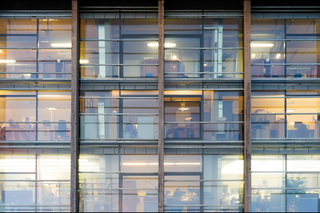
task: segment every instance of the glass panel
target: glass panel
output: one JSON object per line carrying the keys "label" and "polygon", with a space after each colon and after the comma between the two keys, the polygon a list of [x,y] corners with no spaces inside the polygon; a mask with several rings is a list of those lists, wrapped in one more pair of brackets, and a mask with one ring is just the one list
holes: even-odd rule
{"label": "glass panel", "polygon": [[[294,113],[292,114],[287,116],[287,125],[288,131],[287,129],[288,138],[319,138],[319,132],[318,115],[294,115]],[[289,109],[286,111],[291,110],[295,110],[293,109]]]}
{"label": "glass panel", "polygon": [[164,171],[167,172],[201,172],[202,170],[202,162],[201,155],[165,155],[164,160]]}
{"label": "glass panel", "polygon": [[300,174],[292,173],[288,173],[287,176],[287,187],[290,188],[296,189],[297,188],[319,188],[319,182],[318,184],[319,178],[319,173],[298,173]]}
{"label": "glass panel", "polygon": [[[65,123],[65,120],[59,120],[60,123],[49,123],[51,122],[45,123],[39,123],[37,128],[38,132],[37,131],[39,141],[70,141],[71,131],[71,124],[69,123]],[[25,133],[31,136],[28,137],[33,138],[35,134],[32,132],[30,133]]]}
{"label": "glass panel", "polygon": [[173,73],[175,74],[165,74],[165,77],[196,77],[200,76],[197,74],[193,74],[193,72],[200,72],[200,50],[166,50],[165,53],[165,73],[175,72]]}
{"label": "glass panel", "polygon": [[243,178],[243,156],[241,155],[204,155],[204,180],[242,180]]}
{"label": "glass panel", "polygon": [[123,113],[158,113],[158,100],[156,99],[123,99]]}
{"label": "glass panel", "polygon": [[[32,36],[24,36],[14,35],[10,35],[6,34],[8,35],[0,35],[0,47],[17,48],[22,48],[20,47],[26,48],[30,48],[34,47],[35,48],[37,46],[36,43],[37,40],[36,35]],[[1,23],[0,25],[1,27]]]}
{"label": "glass panel", "polygon": [[119,37],[119,23],[118,14],[113,13],[109,13],[107,14],[111,16],[110,17],[114,16],[114,19],[110,18],[104,19],[81,19],[80,22],[80,39],[118,39]]}
{"label": "glass panel", "polygon": [[319,212],[319,203],[318,205],[319,199],[319,190],[288,190],[287,193],[287,207],[288,211],[295,212]]}
{"label": "glass panel", "polygon": [[123,116],[123,138],[131,138],[150,139],[157,139],[158,137],[158,116]]}
{"label": "glass panel", "polygon": [[[47,181],[43,182],[37,183],[38,196],[37,203],[39,205],[46,205],[50,206],[54,205],[57,206],[66,205],[70,205],[70,183],[57,181],[56,182],[50,181]],[[65,210],[66,207],[61,207],[61,209],[58,207],[41,207],[47,211],[53,211],[53,209],[60,209],[60,212],[63,208]]]}
{"label": "glass panel", "polygon": [[285,117],[286,116],[282,115],[270,114],[272,115],[252,115],[251,118],[251,124],[252,122],[251,130],[251,134],[252,138],[285,138]]}
{"label": "glass panel", "polygon": [[289,34],[320,34],[320,19],[287,19],[286,22],[286,33]]}
{"label": "glass panel", "polygon": [[219,141],[224,140],[243,140],[243,133],[242,135],[243,129],[243,124],[234,124],[226,123],[222,123],[220,124],[203,124],[204,140],[215,140]]}
{"label": "glass panel", "polygon": [[[15,182],[9,181],[11,182],[1,182],[0,185],[1,183],[2,200],[3,204],[1,205],[13,205],[11,206],[18,205],[35,205],[35,182],[22,182],[24,181]],[[13,209],[16,207],[12,207]]]}
{"label": "glass panel", "polygon": [[[31,74],[36,72],[36,50],[27,50],[23,49],[23,50],[10,49],[4,50],[6,49],[0,49],[0,72],[6,72],[9,74],[5,74],[1,73],[0,76],[2,78],[23,78],[21,79],[28,78],[35,78],[36,76],[35,74]],[[14,74],[10,74],[11,71]]]}
{"label": "glass panel", "polygon": [[[80,64],[119,64],[119,49],[120,43],[115,41],[111,42],[112,41],[80,41]],[[99,67],[98,67],[101,74],[106,73],[110,75],[112,66],[101,66]],[[105,69],[107,70],[102,70]]]}
{"label": "glass panel", "polygon": [[[151,19],[146,17],[147,15],[146,13],[136,14],[134,15],[138,16],[140,15],[145,17],[141,18],[128,18],[133,15],[127,13],[122,13],[121,22],[121,34],[158,34],[158,20],[155,18]],[[155,15],[156,17],[156,14],[149,14],[151,15]]]}
{"label": "glass panel", "polygon": [[287,158],[287,170],[290,171],[320,171],[320,156],[318,155],[288,155]]}
{"label": "glass panel", "polygon": [[31,34],[36,35],[37,25],[37,20],[35,19],[0,19],[0,34]]}
{"label": "glass panel", "polygon": [[[36,171],[35,164],[36,166],[35,160],[35,156],[33,155],[6,155],[2,154],[1,156],[0,154],[0,172],[34,172]],[[29,175],[23,175],[24,179],[28,180],[32,180],[34,178],[29,177]]]}
{"label": "glass panel", "polygon": [[[236,74],[231,74],[226,72],[242,72],[243,72],[243,50],[204,50],[204,72],[218,72],[218,74],[208,74],[204,75],[205,77],[210,78],[242,78],[242,75]],[[225,75],[224,72],[225,72],[227,73]]]}
{"label": "glass panel", "polygon": [[201,34],[202,32],[202,19],[165,19],[164,29],[165,34]]}
{"label": "glass panel", "polygon": [[110,97],[109,95],[103,96],[103,94],[101,94],[101,99],[96,98],[92,98],[80,99],[81,103],[81,113],[118,113],[119,111],[119,99],[103,99],[103,97]]}
{"label": "glass panel", "polygon": [[158,192],[157,188],[158,184],[158,180],[157,176],[131,176],[123,175],[123,186],[124,190],[122,191],[123,195],[123,202],[122,204],[123,212],[158,212]]}
{"label": "glass panel", "polygon": [[[46,49],[48,50],[39,50],[39,72],[45,73],[39,75],[39,78],[71,78],[71,50],[66,49],[56,50],[50,49]],[[58,73],[56,74],[45,74],[46,72],[53,73]],[[65,73],[70,73],[68,74],[63,74]]]}
{"label": "glass panel", "polygon": [[165,138],[200,138],[200,124],[191,123],[189,124],[186,122],[195,122],[200,121],[200,98],[170,98],[170,102],[165,100],[165,122],[183,122],[180,123],[165,124]]}
{"label": "glass panel", "polygon": [[120,93],[121,91],[121,96],[158,96],[158,91],[156,90],[121,90]]}
{"label": "glass panel", "polygon": [[164,205],[170,205],[170,207],[165,207],[165,211],[173,212],[177,211],[196,212],[200,212],[200,208],[193,205],[200,205],[200,182],[195,182],[196,180],[200,180],[200,176],[182,175],[184,176],[172,176],[166,175],[164,180],[170,180],[170,182],[165,182],[165,192]]}
{"label": "glass panel", "polygon": [[217,211],[238,211],[243,207],[237,206],[243,204],[243,183],[242,181],[234,182],[227,181],[225,182],[204,182],[204,205],[216,205],[216,207],[205,207],[203,210],[208,211],[212,210]]}
{"label": "glass panel", "polygon": [[320,70],[319,72],[317,71],[320,67],[316,65],[311,66],[311,65],[307,66],[288,66],[286,67],[287,73],[287,77],[290,78],[319,78],[320,76]]}
{"label": "glass panel", "polygon": [[204,121],[243,121],[243,94],[242,92],[208,91],[204,91]]}
{"label": "glass panel", "polygon": [[60,47],[69,48],[67,47],[71,48],[71,19],[39,19],[39,47],[59,48]]}
{"label": "glass panel", "polygon": [[258,190],[252,190],[251,207],[252,212],[263,212],[261,211],[268,212],[266,211],[273,212],[285,212],[285,192],[282,190],[276,190],[260,189]]}
{"label": "glass panel", "polygon": [[[79,171],[83,172],[102,172],[119,171],[119,156],[117,155],[98,155],[80,154],[79,163]],[[85,179],[88,179],[94,181],[95,177],[96,177],[102,181],[103,181],[103,177],[107,177],[116,178],[117,180],[116,176],[110,176],[110,174],[96,174],[92,173],[84,174],[80,173],[80,180],[82,180],[86,183]],[[116,187],[111,186],[115,189]],[[114,182],[117,183],[119,182]]]}
{"label": "glass panel", "polygon": [[[283,41],[252,41],[251,44],[251,60],[252,64],[272,64],[276,63],[277,64],[286,62],[285,61],[285,42]],[[289,63],[288,58],[290,58],[293,56],[289,56],[288,49],[287,51],[287,63]]]}
{"label": "glass panel", "polygon": [[252,19],[251,22],[251,38],[254,39],[267,39],[284,38],[284,20],[282,19]]}
{"label": "glass panel", "polygon": [[157,155],[121,155],[121,171],[130,172],[157,172],[158,170],[158,159]]}
{"label": "glass panel", "polygon": [[[80,198],[79,205],[79,211],[82,212],[119,212],[119,191],[117,190],[103,189],[105,190],[91,190],[87,189],[89,190],[79,190],[79,200]],[[87,186],[91,188],[91,184],[87,184]]]}
{"label": "glass panel", "polygon": [[287,98],[287,112],[290,113],[316,113],[320,112],[320,98]]}
{"label": "glass panel", "polygon": [[[81,78],[100,78],[104,77],[109,78],[118,78],[119,76],[119,66],[97,66],[83,65],[81,66],[80,67],[80,72]],[[101,74],[106,74],[104,75]]]}
{"label": "glass panel", "polygon": [[[284,171],[285,165],[285,156],[281,155],[252,155],[252,171]],[[291,171],[289,168],[288,171]]]}
{"label": "glass panel", "polygon": [[58,154],[60,155],[38,155],[38,171],[37,176],[38,174],[38,180],[69,180],[70,178],[70,160],[70,155],[64,155]]}
{"label": "glass panel", "polygon": [[255,78],[284,78],[285,76],[285,71],[287,68],[287,76],[297,78],[302,77],[294,71],[289,69],[292,66],[287,66],[269,65],[252,65],[251,68],[251,76]]}
{"label": "glass panel", "polygon": [[251,99],[251,113],[285,113],[285,102],[284,98],[277,98],[274,96],[272,96],[276,98],[269,98],[271,96],[265,95],[264,95],[260,97],[262,98],[255,98]]}
{"label": "glass panel", "polygon": [[[205,18],[204,21],[204,47],[242,47],[243,45],[242,36],[243,24],[243,20],[241,19],[213,19]],[[216,46],[216,43],[220,40],[221,45]]]}
{"label": "glass panel", "polygon": [[261,189],[268,188],[284,188],[285,186],[285,173],[269,173],[265,172],[267,173],[253,173],[252,176],[252,188],[263,188]]}
{"label": "glass panel", "polygon": [[286,51],[287,63],[319,63],[318,48],[316,47],[319,47],[320,43],[319,41],[287,41],[286,44]]}
{"label": "glass panel", "polygon": [[84,116],[80,116],[80,137],[83,138],[91,139],[100,138],[118,138],[119,136],[119,125],[118,127],[119,121],[119,116],[115,115],[113,116],[97,115],[93,116],[88,115]]}

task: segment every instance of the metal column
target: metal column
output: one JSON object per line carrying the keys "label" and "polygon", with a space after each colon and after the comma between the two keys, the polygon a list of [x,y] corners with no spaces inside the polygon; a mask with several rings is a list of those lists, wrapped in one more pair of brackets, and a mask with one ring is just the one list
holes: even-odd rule
{"label": "metal column", "polygon": [[79,212],[78,183],[78,168],[79,146],[79,98],[78,100],[79,94],[79,33],[78,0],[72,0],[72,48],[71,71],[71,175],[70,179],[71,183],[70,196],[70,212]]}
{"label": "metal column", "polygon": [[158,50],[158,94],[159,112],[158,117],[159,115],[158,130],[158,211],[163,213],[164,209],[164,0],[158,0],[158,43],[159,41]]}
{"label": "metal column", "polygon": [[243,3],[244,8],[243,14],[244,12],[244,212],[251,212],[251,45],[250,47],[251,39],[251,0],[244,0]]}

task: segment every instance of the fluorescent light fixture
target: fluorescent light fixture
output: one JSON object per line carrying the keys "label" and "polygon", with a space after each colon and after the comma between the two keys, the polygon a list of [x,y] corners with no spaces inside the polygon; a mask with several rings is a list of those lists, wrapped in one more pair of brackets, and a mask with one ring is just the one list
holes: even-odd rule
{"label": "fluorescent light fixture", "polygon": [[89,62],[89,60],[85,59],[80,59],[79,63],[80,61],[80,64],[88,64]]}
{"label": "fluorescent light fixture", "polygon": [[183,111],[181,112],[189,110],[190,108],[185,107],[181,107],[177,109],[181,111]]}
{"label": "fluorescent light fixture", "polygon": [[255,58],[255,56],[257,55],[253,54],[252,53],[251,58]]}
{"label": "fluorescent light fixture", "polygon": [[[146,44],[150,47],[158,47],[159,46],[158,42],[154,42]],[[166,43],[165,42],[164,47],[174,47],[177,45],[174,43]]]}
{"label": "fluorescent light fixture", "polygon": [[276,56],[276,58],[280,58],[281,55],[278,53]]}
{"label": "fluorescent light fixture", "polygon": [[287,113],[292,113],[296,111],[296,109],[287,109]]}
{"label": "fluorescent light fixture", "polygon": [[72,47],[72,44],[70,43],[52,43],[51,46],[54,47]]}
{"label": "fluorescent light fixture", "polygon": [[16,60],[8,59],[6,60],[0,60],[0,63],[16,63]]}
{"label": "fluorescent light fixture", "polygon": [[[158,165],[158,163],[122,163],[122,165],[127,166],[143,166]],[[164,165],[201,165],[201,163],[164,163]]]}
{"label": "fluorescent light fixture", "polygon": [[59,109],[54,107],[50,108],[51,107],[45,109],[52,110],[57,110]]}
{"label": "fluorescent light fixture", "polygon": [[269,43],[251,43],[251,47],[273,47],[274,45],[275,44]]}

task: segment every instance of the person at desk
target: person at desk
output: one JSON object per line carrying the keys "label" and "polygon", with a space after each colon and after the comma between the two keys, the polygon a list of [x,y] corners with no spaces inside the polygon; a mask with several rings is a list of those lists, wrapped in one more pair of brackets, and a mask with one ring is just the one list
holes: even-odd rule
{"label": "person at desk", "polygon": [[[173,194],[173,205],[182,205],[181,198],[182,200],[182,197],[184,194],[178,187],[175,192]],[[183,210],[183,207],[181,206],[177,207],[175,207],[171,208],[171,211],[177,211],[179,212]]]}
{"label": "person at desk", "polygon": [[308,130],[305,124],[301,123],[299,124],[298,125],[298,129],[297,127],[295,134],[297,139],[298,138],[307,138],[308,134]]}

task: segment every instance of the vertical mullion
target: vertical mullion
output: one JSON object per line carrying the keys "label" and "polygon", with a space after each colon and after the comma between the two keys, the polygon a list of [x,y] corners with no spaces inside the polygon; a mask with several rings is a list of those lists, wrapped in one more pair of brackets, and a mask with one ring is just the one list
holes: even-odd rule
{"label": "vertical mullion", "polygon": [[244,74],[244,212],[251,212],[251,45],[250,47],[251,39],[251,0],[243,0],[244,9],[243,13],[244,17]]}
{"label": "vertical mullion", "polygon": [[39,71],[39,19],[37,19],[37,25],[36,40],[36,75],[35,75],[37,79],[39,77],[39,73],[38,75]]}
{"label": "vertical mullion", "polygon": [[79,33],[78,0],[72,0],[72,47],[71,52],[72,50],[71,69],[71,175],[70,204],[70,212],[78,212],[79,210],[78,180],[78,174],[79,142]]}
{"label": "vertical mullion", "polygon": [[164,155],[164,0],[158,0],[158,43],[159,41],[158,50],[158,105],[159,109],[158,117],[159,115],[158,130],[158,212],[164,212]]}

